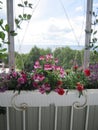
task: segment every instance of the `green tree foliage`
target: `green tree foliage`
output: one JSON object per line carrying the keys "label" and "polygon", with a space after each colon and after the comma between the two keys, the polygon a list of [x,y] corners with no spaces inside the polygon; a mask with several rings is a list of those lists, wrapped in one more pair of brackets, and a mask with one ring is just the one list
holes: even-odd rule
{"label": "green tree foliage", "polygon": [[[26,54],[21,54],[15,53],[16,64],[16,68],[18,68],[20,70],[25,69],[23,70],[30,71],[33,69],[34,63],[39,57],[39,56],[51,53],[53,53],[53,54],[56,59],[57,57],[59,61],[59,65],[62,66],[63,66],[64,69],[69,69],[73,66],[77,64],[77,65],[81,67],[83,65],[84,51],[85,50],[74,50],[69,47],[63,48],[58,48],[52,52],[51,49],[41,49],[35,46],[31,49],[30,53]],[[92,50],[90,53],[90,63],[95,63],[97,62],[98,64],[98,54],[94,54],[94,53]]]}
{"label": "green tree foliage", "polygon": [[26,54],[20,54],[22,55],[17,54],[16,63],[17,68],[19,69],[23,69],[27,71],[31,71],[33,69],[34,63],[39,57],[41,55],[43,55],[51,53],[51,49],[46,49],[46,50],[38,48],[39,47],[34,46],[31,50],[30,53]]}
{"label": "green tree foliage", "polygon": [[78,65],[82,65],[82,56],[83,58],[82,54],[83,56],[82,51],[77,50],[73,50],[69,47],[65,47],[67,48],[57,48],[54,52],[54,56],[58,58],[59,60],[59,65],[63,66],[64,69],[70,69],[73,65],[78,64]]}

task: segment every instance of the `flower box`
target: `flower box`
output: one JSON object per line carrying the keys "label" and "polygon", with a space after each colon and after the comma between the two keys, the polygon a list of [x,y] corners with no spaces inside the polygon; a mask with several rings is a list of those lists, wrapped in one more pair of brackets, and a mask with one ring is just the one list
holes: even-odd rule
{"label": "flower box", "polygon": [[19,95],[18,92],[8,91],[6,91],[2,93],[0,93],[0,106],[7,107],[12,107],[14,102],[14,105],[19,106],[21,106],[23,104],[27,105],[29,107],[45,106],[49,106],[51,104],[55,104],[55,106],[72,106],[75,102],[79,102],[81,106],[83,104],[85,103],[83,102],[87,103],[85,105],[98,105],[98,89],[90,89],[88,90],[84,90],[86,96],[82,96],[82,94],[80,98],[79,99],[79,94],[77,90],[70,90],[67,94],[61,95],[56,94],[58,93],[52,92],[48,94],[42,94],[38,92],[40,91],[21,91],[21,92]]}

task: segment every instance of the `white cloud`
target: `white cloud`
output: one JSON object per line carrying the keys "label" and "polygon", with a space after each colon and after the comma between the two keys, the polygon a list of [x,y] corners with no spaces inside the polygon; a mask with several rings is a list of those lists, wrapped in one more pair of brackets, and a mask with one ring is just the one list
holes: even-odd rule
{"label": "white cloud", "polygon": [[84,10],[83,9],[83,8],[84,7],[80,6],[75,9],[77,12]]}

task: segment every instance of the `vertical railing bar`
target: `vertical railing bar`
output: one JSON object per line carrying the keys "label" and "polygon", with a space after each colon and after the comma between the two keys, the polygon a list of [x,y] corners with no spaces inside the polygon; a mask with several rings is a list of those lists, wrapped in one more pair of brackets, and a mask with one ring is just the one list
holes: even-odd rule
{"label": "vertical railing bar", "polygon": [[23,112],[23,130],[26,130],[26,116],[25,118],[26,114],[25,116],[25,109]]}
{"label": "vertical railing bar", "polygon": [[73,124],[73,105],[71,108],[71,112],[70,125],[70,130],[72,130]]}
{"label": "vertical railing bar", "polygon": [[54,130],[57,130],[57,114],[58,108],[59,107],[55,106],[55,123]]}
{"label": "vertical railing bar", "polygon": [[6,107],[7,114],[6,118],[7,116],[7,130],[10,130],[9,121],[9,109],[10,108]]}
{"label": "vertical railing bar", "polygon": [[38,124],[39,128],[38,130],[41,130],[41,107],[39,107],[39,126]]}
{"label": "vertical railing bar", "polygon": [[88,128],[88,124],[89,112],[89,106],[88,104],[86,113],[86,117],[85,130],[89,129]]}

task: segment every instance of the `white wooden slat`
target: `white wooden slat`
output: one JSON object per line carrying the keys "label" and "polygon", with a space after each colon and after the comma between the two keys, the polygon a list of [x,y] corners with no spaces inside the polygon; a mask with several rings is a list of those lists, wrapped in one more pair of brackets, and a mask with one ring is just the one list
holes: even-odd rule
{"label": "white wooden slat", "polygon": [[25,109],[23,112],[23,130],[26,130],[26,120],[25,113]]}
{"label": "white wooden slat", "polygon": [[39,107],[39,128],[38,126],[39,129],[37,130],[41,130],[41,107]]}
{"label": "white wooden slat", "polygon": [[89,104],[87,107],[86,116],[85,129],[86,130],[88,130],[88,124],[89,112]]}
{"label": "white wooden slat", "polygon": [[71,113],[70,122],[70,130],[72,130],[73,126],[73,111],[74,107],[72,105],[71,109]]}
{"label": "white wooden slat", "polygon": [[57,130],[57,115],[58,107],[56,105],[55,110],[55,123],[54,130]]}
{"label": "white wooden slat", "polygon": [[7,120],[7,130],[10,130],[9,121],[9,107],[6,107],[6,112],[7,116],[6,114]]}

